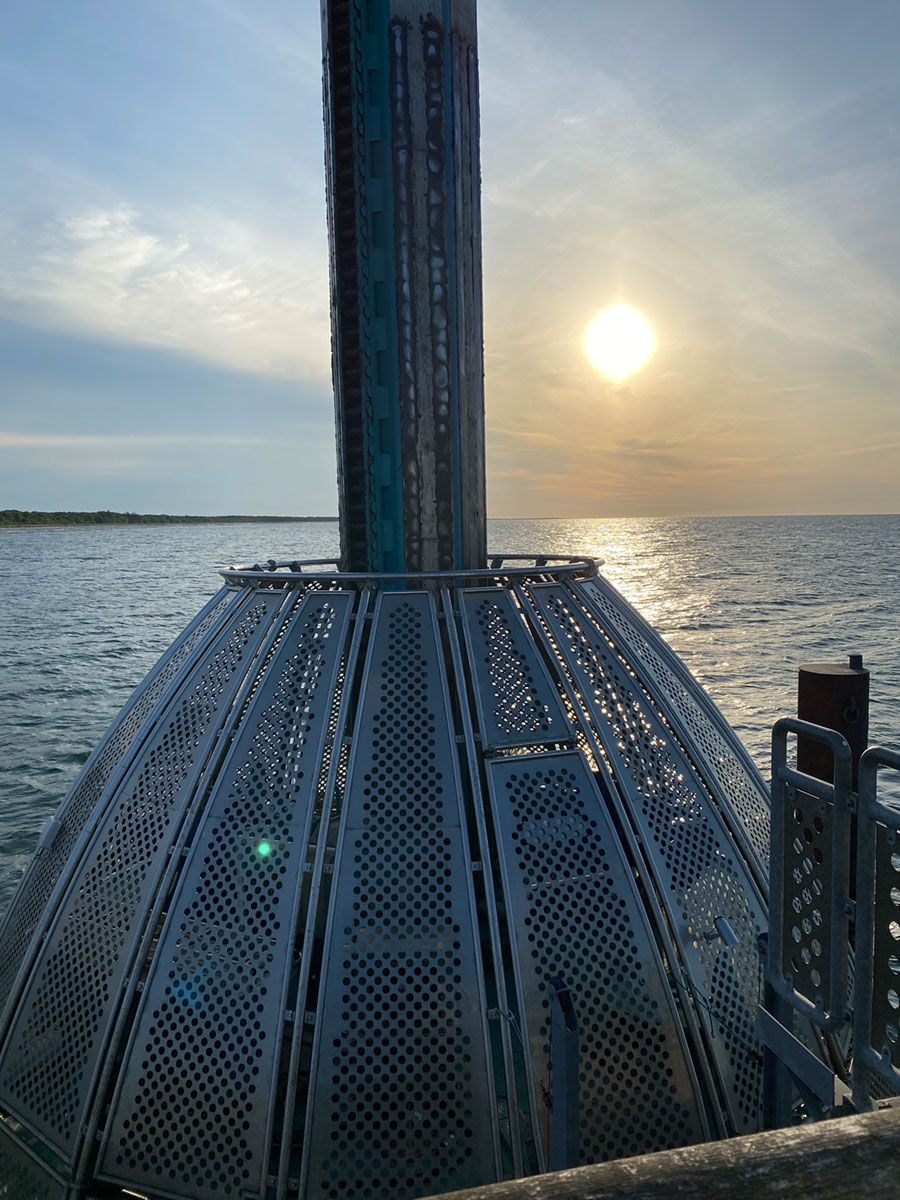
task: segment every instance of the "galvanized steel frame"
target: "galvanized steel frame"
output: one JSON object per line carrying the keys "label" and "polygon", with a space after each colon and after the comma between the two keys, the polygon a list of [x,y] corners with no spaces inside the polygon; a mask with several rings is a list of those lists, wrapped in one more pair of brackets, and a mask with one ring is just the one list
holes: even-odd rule
{"label": "galvanized steel frame", "polygon": [[[433,593],[427,592],[380,592],[376,603],[359,693],[359,707],[354,724],[354,736],[347,771],[346,792],[341,814],[333,873],[336,886],[348,851],[351,804],[347,794],[357,776],[360,759],[372,750],[355,735],[358,726],[366,718],[364,708],[374,688],[378,628],[385,606],[417,598],[425,607],[436,654],[434,668],[437,673],[437,686],[442,699],[447,732],[452,737],[454,728],[450,709],[449,694]],[[324,940],[327,958],[323,959],[320,988],[316,1011],[300,1185],[301,1196],[307,1191],[313,1150],[314,1103],[319,1077],[324,1069],[321,1061],[326,1011],[325,1004],[329,975],[328,952],[334,953],[336,934],[337,906],[332,898],[329,909]],[[480,965],[481,950],[477,933],[477,921],[470,863],[466,857],[464,868],[468,906],[473,933],[472,950],[476,966],[475,979],[480,999],[482,1052],[489,1096],[494,1096],[489,1032],[487,1028],[483,970]],[[463,801],[458,755],[451,752],[447,766],[456,797],[463,855],[468,853],[467,821]],[[500,1177],[499,1133],[494,1102],[489,1105],[491,1116],[489,1133],[496,1177]]]}
{"label": "galvanized steel frame", "polygon": [[[506,1086],[514,1176],[518,1178],[525,1175],[519,1122],[518,1090],[509,1023],[505,1016],[509,1012],[497,903],[493,887],[494,865],[486,821],[481,759],[476,743],[466,685],[466,676],[457,624],[458,614],[452,599],[459,594],[444,586],[441,591],[442,610],[452,662],[456,696],[464,741],[466,765],[479,848],[482,875],[488,882],[483,891],[488,923],[490,952],[497,995],[499,1028]],[[536,1141],[536,1146],[540,1151],[540,1142]]]}
{"label": "galvanized steel frame", "polygon": [[367,589],[360,593],[356,610],[352,613],[353,631],[346,653],[345,683],[340,698],[323,800],[322,817],[316,843],[303,937],[287,1078],[287,1091],[278,1168],[276,1175],[276,1200],[285,1200],[288,1189],[293,1127],[297,1093],[305,1014],[310,1007],[309,993],[310,989],[311,953],[321,904],[328,904],[328,894],[323,895],[324,872],[329,830],[333,820],[332,811],[340,761],[340,751],[351,714],[352,681],[355,677],[372,595],[371,591]]}
{"label": "galvanized steel frame", "polygon": [[[778,996],[824,1031],[832,1030],[844,1024],[846,1020],[848,965],[849,885],[849,824],[852,763],[850,747],[839,733],[793,718],[783,718],[774,725],[772,735],[772,815],[770,913],[766,979]],[[787,902],[792,890],[787,881],[787,812],[798,790],[818,799],[823,807],[831,806],[832,833],[829,863],[824,864],[830,877],[831,889],[830,903],[827,907],[827,924],[822,933],[830,952],[828,992],[812,999],[796,989],[792,972],[785,969],[787,958],[784,930],[787,918]],[[835,773],[833,786],[787,766],[787,738],[791,734],[805,737],[828,746],[834,754]]]}
{"label": "galvanized steel frame", "polygon": [[[857,893],[855,906],[856,924],[856,970],[853,1013],[854,1057],[852,1076],[854,1104],[862,1111],[873,1106],[866,1068],[874,1072],[896,1092],[900,1092],[900,1052],[886,1043],[881,1048],[871,1044],[876,1004],[875,987],[878,971],[875,957],[879,942],[884,942],[882,925],[888,924],[891,944],[898,946],[889,967],[892,976],[900,980],[900,809],[878,800],[878,771],[885,768],[900,773],[900,752],[874,746],[862,756],[859,767],[859,784]],[[878,905],[879,893],[884,887],[876,867],[878,844],[883,838],[886,846],[899,847],[891,852],[891,866],[897,873],[898,884],[888,892],[892,906]],[[897,1004],[891,999],[891,1008],[900,1011],[900,984],[896,984]]]}
{"label": "galvanized steel frame", "polygon": [[[259,652],[260,669],[247,678],[253,695],[253,707],[242,714],[240,728],[235,730],[222,763],[217,768],[210,788],[197,790],[202,799],[196,815],[202,822],[191,822],[190,843],[182,845],[177,879],[159,893],[166,896],[167,916],[159,935],[154,954],[165,955],[167,944],[183,914],[181,905],[191,886],[198,886],[194,873],[203,866],[198,857],[205,847],[203,835],[209,821],[221,820],[213,811],[218,798],[251,748],[255,729],[245,727],[247,715],[262,715],[261,706],[264,700],[269,704],[274,698],[266,693],[267,683],[278,684],[277,672],[283,671],[281,656],[292,649],[291,632],[300,631],[311,607],[329,602],[345,610],[337,615],[327,675],[320,683],[326,714],[319,719],[319,730],[310,746],[307,795],[303,829],[296,841],[295,860],[305,859],[322,750],[327,729],[327,701],[324,693],[330,694],[340,662],[349,615],[351,593],[309,592],[300,597],[289,595],[270,635],[270,643]],[[280,957],[284,970],[276,1004],[280,1019],[266,1026],[275,1033],[271,1054],[273,1068],[267,1081],[266,1126],[263,1137],[252,1149],[260,1174],[258,1191],[264,1192],[278,1072],[274,1068],[280,1055],[284,1029],[289,971],[303,875],[302,868],[293,874],[289,921],[281,938],[287,952]],[[123,1074],[117,1083],[103,1135],[99,1158],[102,1166],[98,1177],[121,1185],[153,1182],[121,1177],[108,1162],[117,1120],[121,1120],[124,1088],[134,1080]],[[144,988],[133,1016],[124,1057],[129,1061],[140,1037],[147,1036],[142,1024],[148,1005],[160,1000],[151,987]],[[276,980],[279,965],[272,969]],[[276,654],[269,656],[277,641]]]}

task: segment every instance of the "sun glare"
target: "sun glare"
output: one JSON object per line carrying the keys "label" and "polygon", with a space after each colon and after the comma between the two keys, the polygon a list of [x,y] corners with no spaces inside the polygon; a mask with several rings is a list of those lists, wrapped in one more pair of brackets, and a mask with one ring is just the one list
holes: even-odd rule
{"label": "sun glare", "polygon": [[629,306],[619,303],[601,312],[591,321],[585,336],[584,345],[587,356],[599,371],[614,381],[620,381],[630,376],[644,366],[655,349],[656,341],[652,327],[641,314]]}

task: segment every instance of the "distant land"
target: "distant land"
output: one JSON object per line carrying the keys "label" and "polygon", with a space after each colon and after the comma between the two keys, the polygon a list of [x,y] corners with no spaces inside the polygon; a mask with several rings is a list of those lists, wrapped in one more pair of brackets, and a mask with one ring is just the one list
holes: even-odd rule
{"label": "distant land", "polygon": [[146,525],[263,523],[334,522],[338,518],[323,516],[270,516],[234,515],[212,516],[125,513],[105,510],[94,512],[52,512],[9,510],[0,510],[0,527],[79,525]]}

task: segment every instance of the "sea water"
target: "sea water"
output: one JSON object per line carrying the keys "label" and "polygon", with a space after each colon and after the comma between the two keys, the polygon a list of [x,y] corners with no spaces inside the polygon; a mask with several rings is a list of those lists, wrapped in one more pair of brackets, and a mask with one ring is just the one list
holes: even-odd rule
{"label": "sea water", "polygon": [[[490,520],[489,547],[493,553],[583,554],[605,559],[604,574],[669,641],[724,712],[767,777],[771,723],[796,711],[796,666],[809,661],[845,662],[849,653],[862,653],[871,673],[870,741],[900,747],[900,516],[580,520]],[[220,583],[217,569],[269,559],[334,558],[339,545],[336,523],[187,526],[109,526],[0,530],[0,916],[4,913],[41,830],[131,690]]]}

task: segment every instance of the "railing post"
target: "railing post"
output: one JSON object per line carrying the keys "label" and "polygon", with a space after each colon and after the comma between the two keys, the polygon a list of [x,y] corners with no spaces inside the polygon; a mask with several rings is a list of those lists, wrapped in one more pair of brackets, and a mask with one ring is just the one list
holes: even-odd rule
{"label": "railing post", "polygon": [[[863,665],[862,655],[851,654],[847,665],[832,663],[807,663],[798,668],[798,702],[797,715],[799,719],[839,732],[850,746],[852,757],[852,791],[858,791],[859,762],[868,745],[869,671]],[[830,748],[822,742],[799,736],[797,751],[797,766],[799,771],[830,783],[833,779],[833,758]]]}

